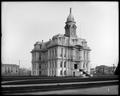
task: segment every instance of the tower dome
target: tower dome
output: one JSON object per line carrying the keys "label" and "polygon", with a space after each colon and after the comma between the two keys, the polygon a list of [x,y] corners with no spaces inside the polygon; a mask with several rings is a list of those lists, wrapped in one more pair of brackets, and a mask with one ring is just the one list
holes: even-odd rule
{"label": "tower dome", "polygon": [[67,22],[69,22],[73,21],[74,23],[74,18],[72,14],[72,8],[70,8],[70,12],[68,17],[67,18]]}

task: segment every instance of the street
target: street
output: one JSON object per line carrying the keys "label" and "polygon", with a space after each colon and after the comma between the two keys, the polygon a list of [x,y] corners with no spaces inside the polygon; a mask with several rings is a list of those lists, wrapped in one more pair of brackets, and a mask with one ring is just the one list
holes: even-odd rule
{"label": "street", "polygon": [[75,94],[93,94],[101,94],[117,94],[118,92],[118,79],[117,77],[111,78],[112,77],[108,78],[105,77],[103,78],[96,77],[92,78],[76,78],[72,77],[60,78],[49,78],[51,77],[38,78],[36,77],[35,79],[31,78],[27,79],[21,79],[22,77],[20,79],[14,80],[12,77],[12,80],[2,81],[2,93],[5,94],[23,94],[70,94],[68,93]]}
{"label": "street", "polygon": [[82,95],[82,94],[87,95],[118,95],[118,85],[114,85],[116,86],[110,86],[100,87],[92,88],[80,89],[76,89],[62,90],[53,91],[41,92],[33,92],[25,93],[13,94],[16,95],[46,95],[44,94],[49,95],[55,94],[60,95],[68,95],[66,94],[73,95],[77,95],[75,94],[79,95],[77,94]]}

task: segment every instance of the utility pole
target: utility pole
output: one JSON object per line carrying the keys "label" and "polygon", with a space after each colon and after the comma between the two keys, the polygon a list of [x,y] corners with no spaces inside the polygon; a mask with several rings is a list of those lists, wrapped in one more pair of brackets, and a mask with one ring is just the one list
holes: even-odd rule
{"label": "utility pole", "polygon": [[19,77],[20,75],[20,59],[19,61]]}
{"label": "utility pole", "polygon": [[20,67],[20,59],[19,61],[19,69]]}
{"label": "utility pole", "polygon": [[103,67],[103,76],[104,74],[104,65]]}
{"label": "utility pole", "polygon": [[115,65],[113,63],[113,73],[115,70]]}

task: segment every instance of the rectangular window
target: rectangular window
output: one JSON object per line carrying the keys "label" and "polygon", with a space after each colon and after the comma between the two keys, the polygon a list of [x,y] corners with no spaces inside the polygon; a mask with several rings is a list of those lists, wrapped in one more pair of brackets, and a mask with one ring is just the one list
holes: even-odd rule
{"label": "rectangular window", "polygon": [[57,56],[57,48],[55,48],[55,56]]}
{"label": "rectangular window", "polygon": [[85,68],[85,62],[83,65],[83,68]]}
{"label": "rectangular window", "polygon": [[52,67],[52,60],[50,66],[51,64],[51,69]]}
{"label": "rectangular window", "polygon": [[50,50],[50,59],[51,57],[51,48]]}
{"label": "rectangular window", "polygon": [[54,56],[56,56],[55,49],[54,47]]}
{"label": "rectangular window", "polygon": [[52,68],[52,77],[54,74],[54,70]]}
{"label": "rectangular window", "polygon": [[54,48],[52,51],[52,55],[54,56]]}
{"label": "rectangular window", "polygon": [[63,48],[61,48],[61,58],[63,55]]}
{"label": "rectangular window", "polygon": [[51,61],[49,64],[49,68],[51,68]]}
{"label": "rectangular window", "polygon": [[10,72],[10,68],[8,66],[8,74]]}
{"label": "rectangular window", "polygon": [[56,48],[54,48],[54,56],[56,56]]}
{"label": "rectangular window", "polygon": [[56,60],[54,63],[54,67],[56,68]]}

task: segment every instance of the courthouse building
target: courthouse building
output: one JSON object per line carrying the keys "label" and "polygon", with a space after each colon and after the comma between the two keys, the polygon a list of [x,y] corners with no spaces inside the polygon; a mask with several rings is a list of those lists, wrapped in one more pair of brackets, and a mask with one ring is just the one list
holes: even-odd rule
{"label": "courthouse building", "polygon": [[78,37],[76,34],[76,27],[77,29],[76,23],[73,16],[70,7],[70,12],[65,23],[65,34],[58,34],[52,37],[53,38],[46,42],[38,42],[37,41],[34,45],[34,49],[31,51],[32,55],[32,75],[35,76],[85,76],[85,72],[86,74],[90,74],[90,66],[89,53],[91,50],[88,46],[86,40]]}

